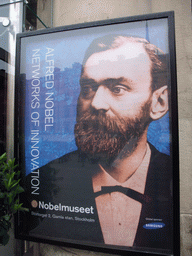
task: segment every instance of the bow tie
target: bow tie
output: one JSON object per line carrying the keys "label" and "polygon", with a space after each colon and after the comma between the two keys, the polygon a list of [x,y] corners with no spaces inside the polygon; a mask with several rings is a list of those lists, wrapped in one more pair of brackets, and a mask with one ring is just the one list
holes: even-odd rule
{"label": "bow tie", "polygon": [[122,193],[131,198],[141,203],[142,204],[149,203],[153,200],[149,197],[150,196],[144,195],[132,189],[120,186],[102,186],[101,189],[101,191],[95,192],[95,197],[97,197],[103,194],[111,193],[114,192],[118,192]]}

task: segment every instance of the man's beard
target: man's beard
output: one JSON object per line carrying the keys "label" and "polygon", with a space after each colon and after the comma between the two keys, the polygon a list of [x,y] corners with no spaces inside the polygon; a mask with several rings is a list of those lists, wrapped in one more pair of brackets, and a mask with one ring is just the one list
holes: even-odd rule
{"label": "man's beard", "polygon": [[114,117],[110,117],[106,115],[105,111],[101,110],[96,110],[91,107],[88,111],[83,113],[78,105],[77,112],[77,120],[74,131],[75,135],[76,143],[78,149],[92,159],[100,160],[104,160],[109,162],[114,161],[117,156],[123,158],[129,156],[135,149],[141,137],[145,131],[150,122],[149,112],[150,110],[151,101],[147,101],[141,109],[139,116],[135,118],[126,118],[126,120],[122,118]]}

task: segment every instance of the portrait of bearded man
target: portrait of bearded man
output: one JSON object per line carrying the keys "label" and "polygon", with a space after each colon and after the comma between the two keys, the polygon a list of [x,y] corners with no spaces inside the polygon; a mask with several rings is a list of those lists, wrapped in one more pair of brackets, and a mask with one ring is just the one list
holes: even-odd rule
{"label": "portrait of bearded man", "polygon": [[[85,53],[80,80],[80,92],[77,104],[77,113],[74,131],[75,139],[78,150],[65,155],[51,162],[40,168],[41,194],[44,201],[49,202],[53,205],[65,205],[68,210],[67,214],[72,221],[46,218],[42,220],[37,219],[38,225],[32,225],[29,234],[43,236],[79,240],[111,245],[148,248],[170,249],[172,229],[171,221],[172,211],[170,157],[160,152],[146,140],[149,124],[153,121],[162,118],[168,111],[169,106],[168,97],[169,93],[167,60],[165,54],[154,45],[150,44],[146,39],[122,35],[108,35],[101,38],[95,39]],[[147,227],[153,220],[159,228],[149,230]],[[41,209],[48,214],[53,214],[52,210]],[[51,186],[49,182],[49,175],[51,175]]]}

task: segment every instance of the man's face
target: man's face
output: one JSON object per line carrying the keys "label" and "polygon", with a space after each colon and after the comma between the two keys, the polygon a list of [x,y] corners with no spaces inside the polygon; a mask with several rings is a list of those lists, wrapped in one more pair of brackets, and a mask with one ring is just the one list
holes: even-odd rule
{"label": "man's face", "polygon": [[133,150],[139,140],[147,128],[150,119],[149,114],[151,102],[151,73],[150,75],[151,62],[142,44],[129,42],[118,48],[109,50],[91,55],[85,64],[80,81],[81,89],[78,102],[77,111],[77,123],[75,127],[76,142],[79,149],[86,153],[94,155],[104,155],[110,157],[115,157],[122,149],[129,142]]}

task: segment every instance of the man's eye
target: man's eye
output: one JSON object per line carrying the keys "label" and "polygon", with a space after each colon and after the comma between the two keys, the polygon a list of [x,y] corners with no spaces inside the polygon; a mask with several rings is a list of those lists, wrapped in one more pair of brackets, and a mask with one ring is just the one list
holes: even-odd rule
{"label": "man's eye", "polygon": [[81,93],[83,97],[90,97],[93,92],[92,88],[89,86],[85,86],[81,87]]}
{"label": "man's eye", "polygon": [[119,86],[115,86],[110,90],[115,94],[120,95],[124,93],[126,90],[127,89],[123,86],[117,85]]}

